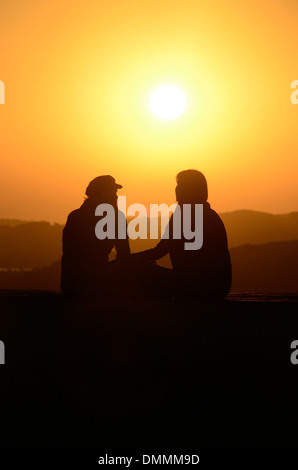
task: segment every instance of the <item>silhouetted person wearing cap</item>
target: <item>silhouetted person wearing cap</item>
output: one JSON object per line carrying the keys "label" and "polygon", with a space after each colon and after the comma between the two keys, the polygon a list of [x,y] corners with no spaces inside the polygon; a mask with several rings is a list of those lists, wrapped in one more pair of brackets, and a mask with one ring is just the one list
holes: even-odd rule
{"label": "silhouetted person wearing cap", "polygon": [[173,215],[171,216],[168,227],[169,238],[162,238],[155,248],[131,255],[133,261],[157,260],[169,253],[173,268],[172,272],[168,269],[157,266],[155,272],[151,269],[151,276],[155,277],[155,283],[164,284],[164,292],[172,292],[172,296],[217,299],[224,298],[230,290],[231,284],[231,263],[228,249],[226,232],[223,222],[207,201],[208,197],[207,181],[201,172],[194,170],[185,170],[177,174],[176,198],[181,211],[181,217],[183,221],[183,204],[191,204],[191,222],[194,223],[195,204],[203,204],[203,246],[197,250],[185,250],[185,242],[190,241],[183,238],[183,230],[181,239],[173,239]]}
{"label": "silhouetted person wearing cap", "polygon": [[[118,260],[128,255],[130,251],[128,237],[125,239],[117,239],[105,239],[101,240],[96,237],[95,230],[96,223],[101,219],[95,215],[96,207],[100,204],[109,204],[113,206],[115,210],[115,233],[118,233],[117,227],[118,221],[117,192],[122,186],[116,183],[114,178],[109,175],[103,175],[92,180],[89,184],[86,190],[86,194],[87,198],[79,209],[75,210],[69,214],[63,233],[63,247],[61,281],[61,289],[64,294],[69,296],[92,295],[99,295],[102,293],[108,293],[113,291],[113,285],[110,284],[115,281],[115,277],[110,277],[109,254],[114,247],[116,250]],[[125,217],[125,215],[121,213],[121,216]]]}

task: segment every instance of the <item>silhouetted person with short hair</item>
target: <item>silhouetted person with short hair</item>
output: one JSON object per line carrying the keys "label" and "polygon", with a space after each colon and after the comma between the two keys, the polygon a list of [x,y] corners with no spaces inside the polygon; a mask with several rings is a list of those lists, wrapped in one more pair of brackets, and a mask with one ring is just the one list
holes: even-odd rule
{"label": "silhouetted person with short hair", "polygon": [[[92,180],[89,184],[86,190],[86,194],[87,198],[79,209],[75,210],[69,214],[63,233],[63,247],[61,281],[61,289],[64,294],[69,296],[92,295],[99,295],[113,290],[112,279],[109,279],[109,254],[114,247],[117,253],[116,259],[120,259],[128,255],[130,251],[128,238],[124,239],[117,239],[118,210],[117,205],[117,192],[122,186],[116,183],[114,178],[109,175],[103,175]],[[95,231],[96,223],[101,219],[95,215],[95,209],[100,204],[109,204],[113,206],[115,211],[115,229],[116,239],[110,239],[106,238],[101,240],[96,237]]]}
{"label": "silhouetted person with short hair", "polygon": [[185,250],[185,242],[191,241],[185,239],[181,229],[182,236],[179,240],[173,238],[173,214],[171,217],[167,229],[170,238],[163,237],[155,248],[131,255],[131,259],[135,261],[157,260],[169,253],[173,268],[173,273],[168,269],[157,266],[155,275],[151,270],[151,275],[155,277],[157,285],[164,283],[164,291],[171,292],[173,296],[182,297],[217,299],[224,298],[230,290],[231,284],[231,263],[228,248],[226,231],[223,223],[218,214],[212,209],[207,201],[208,197],[207,181],[202,173],[196,170],[185,170],[177,174],[176,198],[181,211],[181,220],[183,220],[183,204],[191,204],[191,219],[192,227],[194,231],[194,224],[195,204],[203,204],[203,246],[197,250]]}

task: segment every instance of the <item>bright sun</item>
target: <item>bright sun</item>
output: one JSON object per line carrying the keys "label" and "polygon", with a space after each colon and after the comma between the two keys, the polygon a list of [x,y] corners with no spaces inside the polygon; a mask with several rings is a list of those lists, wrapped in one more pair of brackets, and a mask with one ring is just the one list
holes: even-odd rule
{"label": "bright sun", "polygon": [[186,100],[184,95],[182,91],[176,87],[171,85],[164,85],[154,91],[151,96],[150,101],[150,106],[153,113],[158,117],[165,120],[171,120],[176,118],[180,116],[183,112],[185,108],[186,104]]}

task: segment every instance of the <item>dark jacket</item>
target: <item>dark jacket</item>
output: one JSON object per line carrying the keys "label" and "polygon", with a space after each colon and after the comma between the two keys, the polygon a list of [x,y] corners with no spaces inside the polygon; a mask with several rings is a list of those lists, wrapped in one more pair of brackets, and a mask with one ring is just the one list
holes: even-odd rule
{"label": "dark jacket", "polygon": [[[79,209],[75,210],[69,214],[63,233],[63,247],[61,281],[61,288],[63,292],[68,295],[74,295],[100,293],[106,281],[106,275],[108,267],[109,255],[112,249],[116,249],[118,259],[130,253],[129,243],[128,238],[121,240],[117,239],[113,240],[109,239],[99,240],[95,234],[95,228],[96,224],[100,218],[95,216],[95,206],[87,199]],[[117,234],[118,209],[116,208],[115,212],[116,238]]]}
{"label": "dark jacket", "polygon": [[201,248],[197,250],[186,250],[184,243],[190,241],[183,238],[179,239],[173,239],[173,215],[171,216],[168,228],[169,238],[162,238],[155,248],[139,254],[139,259],[159,259],[169,253],[173,268],[178,288],[185,294],[189,293],[196,296],[216,298],[225,296],[230,291],[232,276],[232,270],[226,232],[223,222],[215,211],[211,209],[210,204],[206,202],[203,206],[203,244]]}

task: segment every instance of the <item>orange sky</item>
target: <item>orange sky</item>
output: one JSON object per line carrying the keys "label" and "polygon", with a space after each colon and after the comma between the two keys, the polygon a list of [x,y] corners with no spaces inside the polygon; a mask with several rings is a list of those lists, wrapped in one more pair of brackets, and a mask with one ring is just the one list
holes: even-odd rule
{"label": "orange sky", "polygon": [[[128,203],[174,202],[175,173],[193,167],[204,172],[209,182],[209,201],[218,212],[245,208],[279,213],[298,210],[298,106],[291,103],[291,82],[298,79],[297,53],[298,5],[297,0],[162,0],[0,0],[0,78],[5,84],[5,105],[0,105],[0,149],[2,169],[0,179],[0,218],[18,218],[64,222],[69,211],[81,205],[87,181],[100,174],[112,174],[124,187],[120,194],[128,196]],[[162,121],[152,115],[149,106],[150,93],[157,87],[169,83],[176,85],[184,91],[187,99],[186,113],[174,121]]]}

